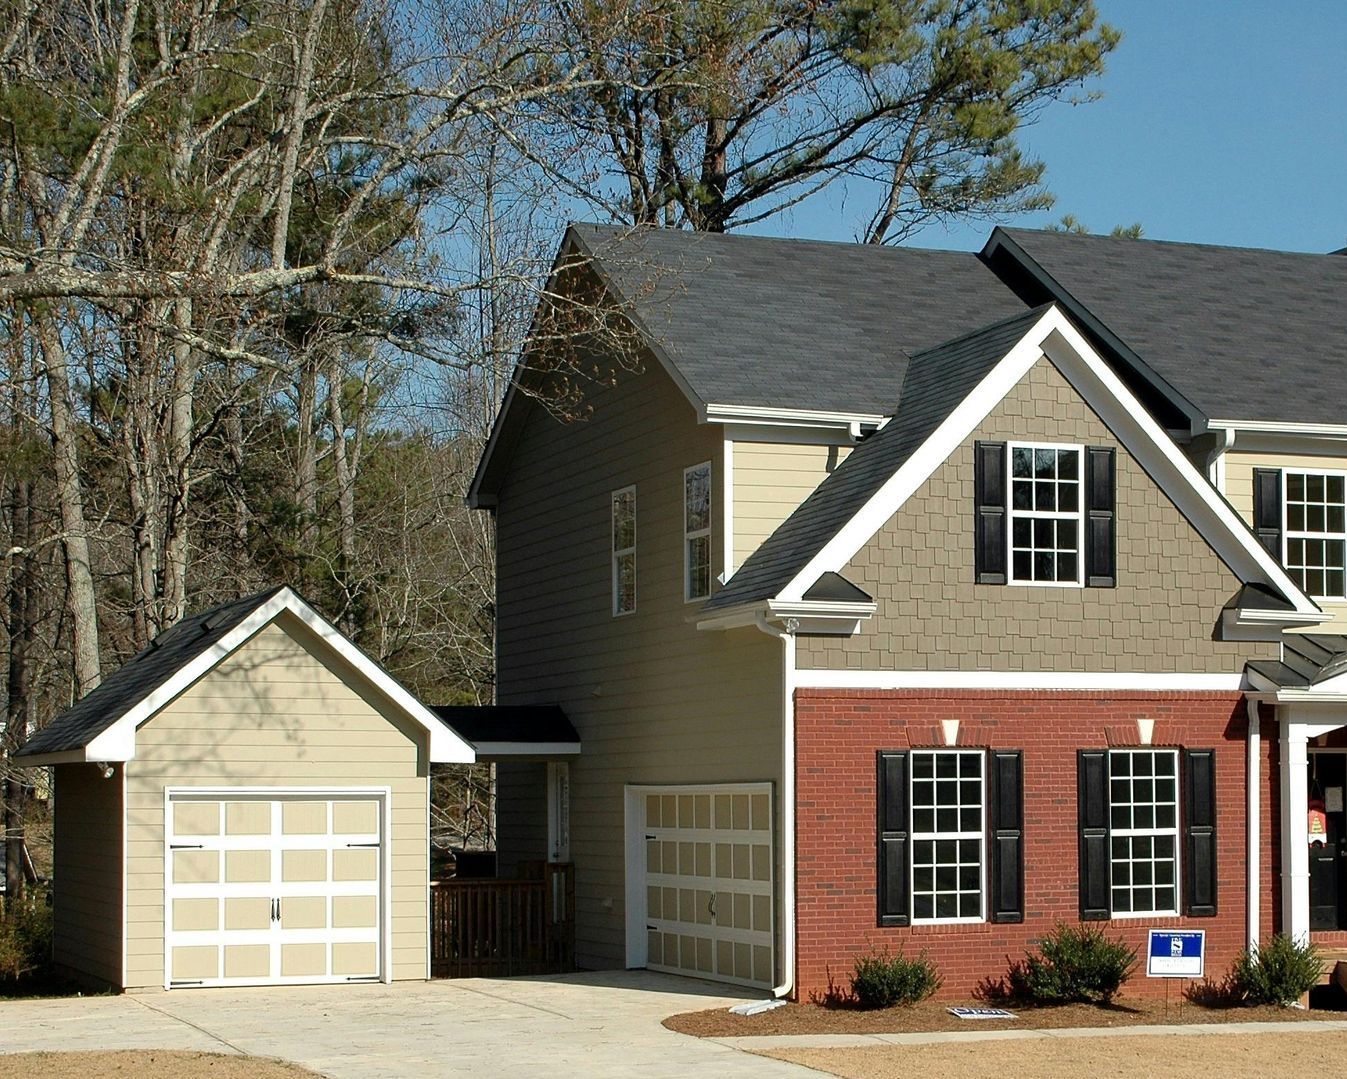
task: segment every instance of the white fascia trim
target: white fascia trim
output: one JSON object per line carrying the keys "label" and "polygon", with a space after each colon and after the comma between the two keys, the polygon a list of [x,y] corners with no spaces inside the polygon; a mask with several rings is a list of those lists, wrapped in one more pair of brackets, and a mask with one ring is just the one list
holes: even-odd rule
{"label": "white fascia trim", "polygon": [[701,420],[712,423],[759,424],[770,426],[839,428],[848,431],[856,427],[876,427],[884,421],[884,414],[874,414],[707,403],[701,410]]}
{"label": "white fascia trim", "polygon": [[722,426],[726,438],[736,442],[802,445],[851,448],[856,441],[849,428],[824,426],[784,428],[780,426],[745,423],[727,423]]}
{"label": "white fascia trim", "polygon": [[492,742],[482,741],[474,744],[479,761],[489,758],[578,756],[581,752],[581,744],[572,742]]}
{"label": "white fascia trim", "polygon": [[474,750],[355,645],[286,586],[211,647],[175,672],[173,676],[143,699],[83,749],[85,759],[92,761],[123,761],[135,758],[135,730],[286,610],[291,613],[353,667],[405,715],[425,730],[428,736],[428,758],[431,763],[472,763],[475,759]]}
{"label": "white fascia trim", "polygon": [[1275,610],[1230,608],[1223,612],[1223,621],[1229,626],[1251,627],[1260,626],[1316,626],[1333,620],[1334,614],[1322,611],[1311,612]]}
{"label": "white fascia trim", "polygon": [[894,690],[901,689],[1042,690],[1076,691],[1239,691],[1243,686],[1243,675],[1238,673],[1072,672],[966,671],[874,671],[803,669],[796,671],[796,685],[801,688]]}
{"label": "white fascia trim", "polygon": [[778,600],[768,600],[766,606],[768,617],[777,620],[789,618],[820,617],[833,617],[849,619],[860,619],[869,618],[877,611],[878,605],[874,602],[849,602],[814,600],[802,600],[789,602]]}
{"label": "white fascia trim", "polygon": [[11,763],[17,767],[47,767],[67,764],[92,763],[92,758],[88,757],[84,748],[43,754],[14,756],[9,759]]}
{"label": "white fascia trim", "polygon": [[1208,429],[1225,428],[1241,432],[1253,432],[1322,437],[1336,439],[1347,439],[1347,425],[1274,421],[1261,421],[1230,419],[1210,419],[1205,422]]}
{"label": "white fascia trim", "polygon": [[783,600],[796,600],[824,572],[841,572],[847,563],[993,409],[1043,355],[1050,360],[1214,548],[1241,578],[1269,584],[1288,598],[1296,611],[1309,615],[1321,613],[1316,604],[1298,588],[1233,509],[1201,475],[1056,304],[1049,309],[908,460],[777,596]]}

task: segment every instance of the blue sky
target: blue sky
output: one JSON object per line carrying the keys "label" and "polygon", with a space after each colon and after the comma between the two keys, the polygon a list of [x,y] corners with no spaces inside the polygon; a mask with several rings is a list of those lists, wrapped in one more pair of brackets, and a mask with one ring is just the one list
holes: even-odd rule
{"label": "blue sky", "polygon": [[[1096,232],[1140,221],[1147,238],[1320,252],[1347,246],[1347,4],[1337,0],[1097,0],[1103,18],[1123,31],[1124,38],[1095,87],[1105,96],[1088,104],[1053,103],[1022,135],[1022,145],[1048,164],[1047,183],[1058,199],[1052,212],[1007,219],[1004,224],[1041,228],[1070,212]],[[835,189],[753,232],[851,241],[867,208],[847,208],[843,190]],[[921,246],[973,250],[980,248],[993,224],[980,221],[950,228],[930,227],[909,242]]]}

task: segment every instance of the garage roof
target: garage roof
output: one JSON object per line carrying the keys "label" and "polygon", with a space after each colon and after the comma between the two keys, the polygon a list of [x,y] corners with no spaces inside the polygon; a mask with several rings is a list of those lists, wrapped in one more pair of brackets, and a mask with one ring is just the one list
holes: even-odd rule
{"label": "garage roof", "polygon": [[458,735],[475,746],[479,758],[510,756],[567,756],[579,754],[581,748],[580,737],[561,707],[554,705],[525,705],[521,706],[435,706],[430,710]]}
{"label": "garage roof", "polygon": [[474,759],[471,747],[442,723],[394,679],[289,587],[279,586],[242,599],[230,601],[186,618],[164,632],[22,746],[14,755],[19,763],[37,766],[66,763],[123,761],[135,757],[134,730],[285,611],[293,614],[352,666],[393,704],[429,733],[432,762],[469,762]]}

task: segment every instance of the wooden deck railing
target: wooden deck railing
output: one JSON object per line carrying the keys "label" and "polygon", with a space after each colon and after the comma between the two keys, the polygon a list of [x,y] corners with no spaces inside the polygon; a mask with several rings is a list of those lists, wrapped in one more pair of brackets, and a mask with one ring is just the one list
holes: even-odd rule
{"label": "wooden deck railing", "polygon": [[571,864],[548,864],[541,879],[452,879],[431,883],[431,936],[432,976],[439,977],[505,976],[556,973],[574,969],[574,872]]}

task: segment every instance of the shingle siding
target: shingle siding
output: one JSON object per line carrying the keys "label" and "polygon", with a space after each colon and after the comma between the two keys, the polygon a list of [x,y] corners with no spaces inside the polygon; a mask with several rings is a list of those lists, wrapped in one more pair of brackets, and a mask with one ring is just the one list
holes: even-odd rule
{"label": "shingle siding", "polygon": [[[842,575],[875,597],[880,609],[853,638],[801,638],[796,659],[801,668],[928,670],[997,670],[1203,672],[1239,674],[1248,659],[1276,656],[1276,645],[1212,640],[1222,607],[1240,589],[1240,582],[1049,361],[1041,359],[963,444],[842,570]],[[973,443],[979,439],[1069,442],[1117,448],[1118,587],[1101,589],[974,584]]]}

